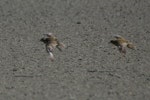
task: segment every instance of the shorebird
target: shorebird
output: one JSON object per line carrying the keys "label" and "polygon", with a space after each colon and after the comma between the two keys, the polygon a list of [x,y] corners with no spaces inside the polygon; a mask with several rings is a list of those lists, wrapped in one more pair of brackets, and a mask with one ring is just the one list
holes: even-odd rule
{"label": "shorebird", "polygon": [[117,39],[113,40],[110,41],[110,42],[118,47],[119,51],[123,54],[124,57],[126,53],[126,47],[130,48],[131,49],[136,49],[135,45],[126,39],[119,35],[117,35],[113,36]]}
{"label": "shorebird", "polygon": [[61,51],[63,50],[60,48],[64,48],[65,46],[63,43],[59,42],[57,38],[51,33],[47,33],[49,34],[43,34],[47,36],[47,38],[42,38],[41,41],[45,43],[46,47],[46,51],[48,52],[50,56],[50,60],[53,61],[54,61],[54,57],[53,52],[55,48],[57,48]]}

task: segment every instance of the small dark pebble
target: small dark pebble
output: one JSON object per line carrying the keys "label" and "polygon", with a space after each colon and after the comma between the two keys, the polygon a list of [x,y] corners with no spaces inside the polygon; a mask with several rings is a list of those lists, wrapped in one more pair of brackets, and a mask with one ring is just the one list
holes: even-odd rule
{"label": "small dark pebble", "polygon": [[81,22],[77,22],[77,24],[81,24]]}
{"label": "small dark pebble", "polygon": [[10,87],[4,87],[7,89],[13,89],[15,87],[12,86]]}
{"label": "small dark pebble", "polygon": [[97,70],[87,70],[87,72],[97,72]]}
{"label": "small dark pebble", "polygon": [[79,58],[81,59],[77,59],[81,61],[83,59]]}
{"label": "small dark pebble", "polygon": [[12,71],[17,71],[16,67],[15,69],[14,67]]}

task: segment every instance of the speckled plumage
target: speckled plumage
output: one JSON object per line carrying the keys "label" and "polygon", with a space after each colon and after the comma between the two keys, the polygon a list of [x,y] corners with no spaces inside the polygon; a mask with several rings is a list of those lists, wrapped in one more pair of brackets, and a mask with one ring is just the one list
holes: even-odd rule
{"label": "speckled plumage", "polygon": [[135,46],[130,42],[121,36],[117,35],[115,37],[116,39],[115,40],[111,40],[111,43],[115,44],[119,49],[119,50],[125,57],[126,51],[126,47],[130,48],[131,49],[135,49]]}
{"label": "speckled plumage", "polygon": [[44,35],[47,35],[47,38],[43,38],[42,40],[46,45],[46,49],[50,56],[51,61],[54,61],[54,57],[53,52],[55,48],[58,48],[61,52],[62,49],[59,47],[63,47],[64,49],[65,45],[64,44],[59,42],[57,38],[53,35],[51,34],[53,33],[49,33]]}

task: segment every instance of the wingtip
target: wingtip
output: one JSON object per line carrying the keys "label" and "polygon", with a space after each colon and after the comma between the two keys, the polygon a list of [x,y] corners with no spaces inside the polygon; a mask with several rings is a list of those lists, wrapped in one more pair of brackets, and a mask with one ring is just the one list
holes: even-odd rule
{"label": "wingtip", "polygon": [[54,33],[47,33],[48,36],[49,34],[49,36],[53,34]]}
{"label": "wingtip", "polygon": [[119,35],[114,35],[115,38],[121,38],[123,36]]}
{"label": "wingtip", "polygon": [[54,33],[46,33],[43,35],[50,36]]}

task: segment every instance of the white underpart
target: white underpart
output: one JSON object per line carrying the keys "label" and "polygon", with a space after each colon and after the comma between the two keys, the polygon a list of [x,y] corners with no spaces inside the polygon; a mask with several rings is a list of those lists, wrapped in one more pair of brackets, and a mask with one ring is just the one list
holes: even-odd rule
{"label": "white underpart", "polygon": [[53,59],[54,59],[54,56],[52,52],[49,52],[50,58]]}
{"label": "white underpart", "polygon": [[125,47],[127,46],[127,43],[122,43],[122,46]]}

